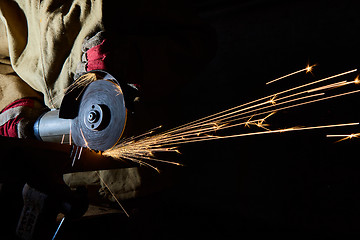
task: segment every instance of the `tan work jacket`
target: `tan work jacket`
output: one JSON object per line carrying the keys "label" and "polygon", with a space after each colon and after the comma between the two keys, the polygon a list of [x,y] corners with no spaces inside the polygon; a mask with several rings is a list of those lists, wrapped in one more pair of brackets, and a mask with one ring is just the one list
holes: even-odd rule
{"label": "tan work jacket", "polygon": [[[64,95],[64,90],[72,83],[78,64],[81,60],[82,53],[81,49],[85,37],[93,36],[98,31],[108,31],[118,34],[121,39],[117,45],[119,56],[118,60],[125,79],[140,78],[144,102],[154,101],[143,109],[150,111],[150,116],[159,116],[153,112],[159,103],[167,102],[162,100],[164,95],[170,95],[173,89],[177,89],[179,83],[188,78],[211,60],[216,50],[214,33],[212,29],[191,14],[186,6],[176,6],[183,1],[152,0],[120,1],[113,7],[113,1],[99,0],[0,0],[0,110],[15,100],[26,97],[35,97],[41,99],[50,108],[58,108]],[[162,177],[166,174],[159,174],[150,169],[140,167],[135,168],[107,171],[101,171],[100,175],[117,197],[121,199],[131,198],[159,190],[171,181]],[[88,185],[97,186],[101,194],[107,198],[113,200],[111,195],[95,172],[65,175],[64,180],[69,186]]]}

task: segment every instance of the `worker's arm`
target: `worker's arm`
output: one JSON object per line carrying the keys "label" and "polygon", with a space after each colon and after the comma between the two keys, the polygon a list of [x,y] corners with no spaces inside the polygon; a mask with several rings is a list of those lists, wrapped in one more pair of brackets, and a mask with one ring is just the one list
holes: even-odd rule
{"label": "worker's arm", "polygon": [[[0,0],[0,17],[5,23],[11,61],[12,66],[17,74],[29,86],[42,94],[46,105],[50,108],[58,108],[64,95],[64,90],[73,82],[79,63],[83,61],[82,56],[89,57],[85,61],[105,60],[90,68],[88,64],[85,71],[98,68],[107,70],[112,75],[127,83],[140,85],[144,101],[150,102],[155,100],[164,101],[184,82],[189,79],[210,61],[215,52],[215,35],[212,29],[197,19],[188,10],[192,8],[183,1],[163,0],[145,0],[123,1],[114,5],[113,1],[96,0],[88,1],[64,1],[46,0],[42,1],[24,0]],[[139,195],[137,191],[145,186],[140,180],[147,179],[146,192],[151,192],[150,188],[159,186],[166,181],[159,180],[159,184],[152,184],[148,178],[140,177],[138,170],[130,171],[123,174],[114,174],[114,178],[121,176],[124,181],[120,184],[110,178],[108,182],[115,182],[110,188],[118,188],[119,196],[124,188],[124,199]],[[83,51],[84,40],[89,40],[101,31],[107,32],[108,36],[105,46],[97,47],[101,42]],[[101,58],[90,54],[100,47],[98,54]],[[142,124],[150,122],[153,117],[149,117]],[[94,177],[89,177],[89,183],[94,182]],[[4,108],[13,101],[8,101]],[[126,99],[128,93],[124,92]],[[127,126],[131,125],[129,120]]]}
{"label": "worker's arm", "polygon": [[154,0],[143,0],[125,1],[115,4],[111,1],[98,0],[88,1],[63,1],[2,0],[0,4],[0,15],[5,24],[9,42],[9,51],[13,67],[18,75],[30,86],[44,95],[45,104],[50,108],[59,107],[63,96],[63,90],[72,83],[76,74],[78,65],[83,55],[82,47],[85,40],[94,37],[97,32],[104,31],[108,34],[108,38],[104,45],[105,53],[102,63],[91,67],[101,69],[106,68],[110,74],[127,82],[141,85],[143,94],[156,98],[162,98],[169,94],[187,79],[199,70],[211,60],[215,53],[216,38],[213,29],[202,22],[191,13],[191,4],[186,1]]}
{"label": "worker's arm", "polygon": [[32,135],[31,129],[29,132],[29,123],[36,119],[45,108],[42,102],[42,95],[34,90],[17,75],[11,65],[9,54],[9,45],[5,26],[0,19],[0,136],[15,137],[26,137]]}
{"label": "worker's arm", "polygon": [[[36,119],[46,108],[42,102],[42,95],[35,91],[16,75],[10,64],[10,60],[6,57],[0,57],[0,136],[17,137],[27,137],[32,136],[31,123],[35,121]],[[1,44],[7,44],[6,42]]]}

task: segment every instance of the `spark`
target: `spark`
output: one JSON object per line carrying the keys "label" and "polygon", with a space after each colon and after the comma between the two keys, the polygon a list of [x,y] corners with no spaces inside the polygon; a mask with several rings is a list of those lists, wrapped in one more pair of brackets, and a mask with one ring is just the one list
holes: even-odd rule
{"label": "spark", "polygon": [[[73,157],[72,166],[73,167],[77,158],[78,161],[81,157],[82,152],[83,148],[84,147],[79,147],[74,145],[72,148],[72,150],[70,156],[70,160],[72,156]],[[76,148],[75,154],[73,156],[74,149]]]}
{"label": "spark", "polygon": [[273,105],[277,104],[276,103],[275,98],[278,96],[276,94],[267,102]]}
{"label": "spark", "polygon": [[252,123],[251,119],[255,116],[253,115],[245,122],[244,126],[250,128],[250,124],[252,124]]}
{"label": "spark", "polygon": [[[230,117],[224,117],[225,115],[221,117],[223,121],[234,118],[237,120],[239,120],[249,117],[247,116],[240,118],[238,117],[248,114],[252,113],[256,112],[252,116],[256,116],[268,114],[270,113],[270,114],[276,111],[281,110],[288,108],[291,108],[296,106],[298,105],[291,105],[284,108],[276,108],[271,110],[258,113],[256,113],[257,112],[272,108],[274,106],[267,106],[259,108],[257,108],[253,110],[240,113],[238,113],[242,111],[236,111],[232,113]],[[309,98],[318,97],[324,95],[324,93],[318,93],[320,94],[315,94],[307,96],[300,97],[282,102],[277,104],[277,107],[302,100]],[[251,121],[248,123],[252,123],[257,121]],[[285,99],[284,97],[282,100]],[[305,104],[306,102],[302,103]]]}
{"label": "spark", "polygon": [[262,128],[269,131],[271,130],[267,128],[264,126],[269,126],[269,124],[264,124],[265,120],[274,114],[276,113],[274,112],[272,112],[265,117],[259,120],[258,121],[256,124],[257,127]]}
{"label": "spark", "polygon": [[352,69],[354,70],[351,70],[337,74],[331,76],[315,81],[305,84],[292,88],[288,89],[278,93],[279,94],[283,94],[289,92],[306,87],[323,82],[329,80],[340,77],[345,75],[350,74],[357,71],[357,69]]}
{"label": "spark", "polygon": [[82,154],[83,147],[80,147],[80,151],[78,155],[78,161],[81,157],[81,153]]}
{"label": "spark", "polygon": [[[274,111],[279,111],[293,108],[298,107],[309,104],[318,102],[327,100],[352,94],[360,92],[360,90],[356,90],[352,91],[339,94],[326,97],[323,97],[318,99],[302,102],[295,104],[279,108],[275,109],[276,110],[271,110],[255,114],[255,116],[266,114],[270,113]],[[295,100],[293,100],[285,102],[285,103],[289,103],[294,101]],[[283,102],[282,104],[284,104]]]}
{"label": "spark", "polygon": [[270,84],[285,78],[292,76],[305,71],[306,73],[311,72],[314,66],[316,66],[316,64],[311,66],[309,64],[303,69],[301,69],[297,71],[291,73],[275,79],[266,83],[266,85]]}
{"label": "spark", "polygon": [[71,87],[70,91],[71,91],[76,88],[82,87],[82,89],[76,98],[77,101],[78,99],[89,84],[97,80],[97,77],[95,73],[87,73],[83,75],[76,80]]}
{"label": "spark", "polygon": [[[347,91],[336,94],[329,92],[324,92],[336,88],[340,88],[352,84],[357,84],[359,80],[349,81],[340,80],[334,83],[325,84],[325,81],[337,78],[357,71],[357,69],[340,73],[305,84],[300,85],[244,104],[239,105],[199,119],[165,131],[158,133],[159,127],[140,135],[121,140],[117,146],[110,150],[105,151],[103,154],[121,160],[128,160],[154,169],[159,172],[158,168],[148,162],[159,162],[182,165],[178,163],[157,158],[157,154],[165,152],[179,153],[178,147],[183,144],[213,140],[243,137],[275,133],[282,133],[295,131],[341,127],[356,125],[359,123],[352,123],[325,125],[306,127],[299,127],[299,126],[281,129],[271,129],[271,126],[264,122],[277,112],[331,99],[357,93],[360,92],[360,90]],[[235,129],[241,126],[245,127],[256,126],[259,130],[248,133],[236,133],[228,135],[220,135],[224,129]],[[313,66],[307,66],[309,72]]]}
{"label": "spark", "polygon": [[79,149],[76,145],[76,150],[74,155],[72,163],[72,168],[74,166],[75,162],[78,152]]}
{"label": "spark", "polygon": [[340,135],[326,135],[326,137],[336,137],[336,138],[340,137],[341,139],[335,142],[339,142],[347,140],[354,138],[358,138],[360,137],[360,133],[351,133],[353,134],[349,134],[345,135],[346,134]]}
{"label": "spark", "polygon": [[[203,121],[194,121],[192,125],[186,124],[182,127],[176,128],[168,133],[180,132],[186,130],[187,130],[187,134],[190,133],[189,129],[194,129],[193,132],[201,132],[209,130],[205,127],[213,121],[220,121],[227,123],[227,125],[232,122],[243,119],[245,118],[238,118],[244,115],[273,107],[273,105],[263,107],[259,108],[261,106],[265,103],[260,103],[250,107],[244,108],[218,116],[220,114],[214,114],[212,119],[208,119]],[[297,98],[279,103],[276,105],[278,106],[305,99],[305,98],[309,98],[317,96],[323,95],[323,93],[319,93],[321,94],[316,94]],[[254,114],[254,116],[262,115],[270,113],[275,110],[270,110],[270,111],[259,113]],[[227,126],[223,125],[222,129],[226,128],[241,125],[245,123],[239,123],[241,124]],[[299,95],[297,94],[292,95],[277,99],[280,100],[286,99],[292,96]],[[258,121],[249,121],[247,123],[255,123]],[[250,111],[244,111],[248,109]],[[199,130],[201,127],[201,131]],[[235,119],[236,120],[230,120]]]}
{"label": "spark", "polygon": [[88,148],[88,143],[85,137],[81,128],[80,127],[80,132],[83,139],[86,147]]}
{"label": "spark", "polygon": [[[84,91],[88,85],[97,80],[98,80],[98,78],[96,74],[91,72],[82,75],[78,78],[71,84],[66,88],[63,90],[63,94],[68,94],[76,89],[81,88],[82,88],[80,92],[76,98],[74,99],[78,100],[81,95]],[[56,102],[60,100],[61,100],[62,95],[58,95],[57,97],[53,97],[50,101],[52,102]]]}
{"label": "spark", "polygon": [[310,93],[318,91],[328,90],[331,89],[344,86],[350,84],[354,83],[356,82],[340,81],[342,82],[338,82],[336,83],[330,84],[316,88],[312,89],[306,92]]}
{"label": "spark", "polygon": [[115,91],[117,92],[116,96],[123,95],[123,93],[121,87],[117,84],[115,84]]}
{"label": "spark", "polygon": [[262,120],[261,120],[257,122],[256,125],[257,127],[262,128],[269,131],[271,130],[265,127],[270,125],[268,124],[264,124]]}
{"label": "spark", "polygon": [[360,84],[359,75],[355,78],[354,83],[356,84]]}
{"label": "spark", "polygon": [[94,73],[86,73],[78,78],[68,87],[64,89],[64,93],[69,93],[78,88],[82,87],[82,89],[76,99],[77,100],[82,93],[89,84],[97,80],[97,75]]}
{"label": "spark", "polygon": [[[244,104],[236,106],[232,108],[213,114],[202,118],[183,125],[173,129],[172,131],[180,131],[184,128],[191,126],[193,127],[197,125],[197,124],[204,123],[207,121],[212,121],[218,118],[225,116],[231,115],[235,113],[241,112],[249,109],[253,109],[263,105],[267,105],[268,101],[264,102],[260,102],[270,97],[272,97],[276,95],[282,95],[286,93],[292,92],[299,89],[303,88],[329,80],[343,76],[357,71],[357,69],[354,69],[349,71],[330,76],[322,79],[295,87],[276,93]],[[305,91],[299,93],[291,94],[293,95],[283,97],[283,99],[306,93],[309,90],[305,90]],[[249,106],[245,108],[244,109],[245,106]]]}
{"label": "spark", "polygon": [[306,73],[310,73],[308,72],[312,73],[313,68],[318,64],[315,64],[311,66],[308,64],[307,63],[306,69]]}
{"label": "spark", "polygon": [[265,118],[258,119],[251,121],[251,120],[254,116],[253,114],[246,122],[233,125],[228,126],[230,127],[234,127],[240,125],[244,125],[244,127],[246,127],[250,128],[250,125],[252,125],[268,130],[270,129],[266,128],[265,127],[265,126],[269,126],[269,124],[264,124],[265,120],[274,114],[275,114],[275,112],[271,112],[271,113],[264,117]]}
{"label": "spark", "polygon": [[282,129],[266,131],[255,132],[249,133],[237,134],[226,136],[209,136],[209,138],[195,139],[197,138],[191,139],[185,142],[181,142],[184,143],[196,142],[209,140],[220,139],[238,138],[240,137],[251,136],[269,134],[280,133],[298,131],[311,130],[320,129],[331,128],[340,127],[344,127],[358,125],[360,124],[357,122],[355,123],[345,123],[341,124],[323,125],[318,126],[302,127],[294,127]]}
{"label": "spark", "polygon": [[102,177],[101,176],[99,172],[100,171],[96,171],[97,174],[100,180],[105,186],[113,197],[122,210],[123,210],[127,217],[131,217],[130,216],[123,206],[122,205],[118,199],[110,188],[106,183]]}

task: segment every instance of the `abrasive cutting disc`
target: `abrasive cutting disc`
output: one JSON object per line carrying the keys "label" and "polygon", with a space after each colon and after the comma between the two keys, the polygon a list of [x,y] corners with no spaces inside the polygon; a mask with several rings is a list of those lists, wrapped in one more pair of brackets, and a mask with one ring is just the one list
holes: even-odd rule
{"label": "abrasive cutting disc", "polygon": [[72,121],[71,130],[72,138],[75,144],[79,146],[88,147],[91,149],[104,151],[113,147],[119,140],[125,127],[126,119],[126,109],[123,94],[118,84],[107,80],[97,80],[90,84],[85,90],[81,98],[78,116]]}

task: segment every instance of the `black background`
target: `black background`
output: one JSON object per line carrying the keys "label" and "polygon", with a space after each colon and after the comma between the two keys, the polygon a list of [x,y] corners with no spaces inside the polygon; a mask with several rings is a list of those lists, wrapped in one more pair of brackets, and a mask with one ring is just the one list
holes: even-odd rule
{"label": "black background", "polygon": [[[335,143],[336,139],[327,139],[325,134],[359,132],[358,128],[344,129],[291,133],[282,135],[258,136],[214,142],[199,143],[184,147],[182,157],[187,165],[180,187],[171,201],[169,209],[179,209],[170,214],[175,221],[164,225],[173,229],[173,233],[191,237],[241,235],[247,232],[307,232],[318,231],[324,233],[359,231],[359,179],[358,140]],[[190,82],[180,96],[183,116],[191,120],[303,83],[359,67],[359,4],[353,1],[198,1],[196,5],[200,16],[215,28],[218,36],[218,50],[214,59],[196,81]],[[286,127],[301,125],[307,126],[355,121],[359,120],[359,94],[278,114],[268,121],[275,126]],[[284,80],[276,84],[265,86],[265,82],[302,68],[308,63],[318,65],[314,70],[314,76],[301,74],[297,77]],[[354,79],[355,74],[346,79]]]}

